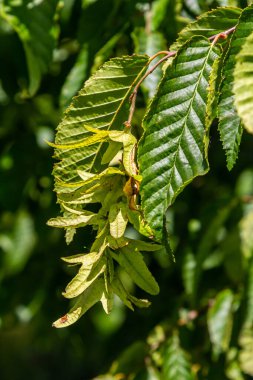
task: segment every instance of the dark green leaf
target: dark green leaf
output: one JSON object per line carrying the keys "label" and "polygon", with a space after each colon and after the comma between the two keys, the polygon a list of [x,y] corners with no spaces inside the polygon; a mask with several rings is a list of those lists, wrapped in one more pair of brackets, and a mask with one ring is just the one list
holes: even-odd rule
{"label": "dark green leaf", "polygon": [[208,38],[214,35],[227,30],[236,25],[238,21],[241,11],[241,9],[237,8],[231,8],[227,7],[225,8],[219,8],[203,14],[194,22],[188,24],[179,34],[177,41],[171,46],[171,50],[176,50],[189,39],[194,36],[198,36],[200,35]]}
{"label": "dark green leaf", "polygon": [[216,355],[226,351],[229,345],[231,335],[232,327],[232,309],[234,296],[232,290],[228,289],[219,293],[216,298],[212,306],[208,312],[208,320],[207,320],[210,337],[213,346],[213,350]]}
{"label": "dark green leaf", "polygon": [[247,37],[251,32],[253,27],[252,14],[252,7],[250,7],[245,9],[242,13],[235,31],[231,39],[225,63],[223,69],[223,82],[221,90],[220,104],[218,108],[219,124],[219,129],[224,150],[225,150],[227,158],[227,166],[230,171],[233,167],[237,158],[243,130],[240,118],[237,113],[234,103],[235,98],[233,93],[234,79],[234,72],[237,54],[238,54]]}
{"label": "dark green leaf", "polygon": [[23,95],[33,96],[39,88],[42,77],[47,71],[52,58],[52,54],[56,44],[56,39],[58,35],[58,27],[56,21],[57,5],[58,7],[59,0],[42,1],[38,2],[32,2],[29,0],[24,0],[20,2],[16,2],[9,0],[5,0],[3,5],[0,4],[0,16],[7,20],[17,33],[23,44],[26,56],[29,75],[29,82],[28,93]]}
{"label": "dark green leaf", "polygon": [[205,174],[209,168],[207,157],[208,133],[211,120],[211,104],[214,98],[214,93],[208,89],[211,74],[220,53],[219,49],[204,39],[194,38],[179,51],[172,65],[168,67],[154,99],[144,119],[144,134],[140,142],[138,156],[140,167],[140,173],[143,177],[141,188],[142,205],[145,217],[151,228],[155,231],[157,239],[161,240],[163,228],[163,219],[165,212],[185,186],[197,176]]}
{"label": "dark green leaf", "polygon": [[191,370],[189,361],[184,351],[181,349],[179,339],[176,333],[167,341],[165,349],[163,355],[162,378],[162,380],[194,380]]}

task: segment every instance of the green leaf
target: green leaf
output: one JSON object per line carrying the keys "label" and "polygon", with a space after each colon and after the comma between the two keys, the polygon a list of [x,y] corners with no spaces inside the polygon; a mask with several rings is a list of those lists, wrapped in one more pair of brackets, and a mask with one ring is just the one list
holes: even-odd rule
{"label": "green leaf", "polygon": [[[159,32],[152,32],[148,33],[144,28],[136,28],[132,34],[132,36],[135,46],[135,52],[138,54],[147,54],[150,56],[152,56],[158,52],[167,50],[166,42],[163,35]],[[161,66],[157,66],[159,67],[151,73],[143,82],[142,87],[148,94],[149,98],[153,97],[157,89],[157,86],[162,76],[162,70]],[[158,62],[161,56],[152,61],[151,66]]]}
{"label": "green leaf", "polygon": [[91,73],[97,70],[102,64],[112,56],[114,48],[122,37],[123,33],[128,25],[129,24],[125,24],[122,28],[120,32],[115,33],[96,53],[95,57],[94,58],[94,63],[91,69]]}
{"label": "green leaf", "polygon": [[251,376],[253,376],[253,363],[252,359],[253,345],[253,338],[252,327],[250,328],[245,327],[241,332],[240,336],[239,341],[241,347],[241,351],[239,353],[239,358],[240,366],[243,372]]}
{"label": "green leaf", "polygon": [[244,321],[245,326],[252,328],[253,326],[253,256],[249,262],[249,266],[248,269],[246,287],[246,309]]}
{"label": "green leaf", "polygon": [[[112,129],[121,129],[123,123],[128,117],[129,104],[128,99],[131,90],[134,84],[145,68],[148,61],[148,56],[137,56],[114,58],[106,63],[85,83],[84,87],[74,99],[73,102],[67,110],[61,123],[58,127],[56,138],[56,144],[64,145],[77,144],[81,141],[90,136],[91,132],[87,131],[87,126],[95,128],[107,130]],[[73,182],[78,181],[77,168],[80,170],[92,171],[101,167],[101,160],[103,153],[102,144],[96,144],[88,147],[81,147],[74,149],[55,149],[55,155],[61,161],[55,165],[54,174],[56,181],[56,190],[58,181],[65,182]]]}
{"label": "green leaf", "polygon": [[223,82],[221,89],[220,103],[218,108],[219,126],[220,135],[224,150],[225,150],[227,159],[227,166],[230,171],[233,167],[237,158],[243,130],[241,120],[236,110],[234,103],[235,99],[233,87],[234,87],[234,74],[236,58],[242,46],[245,42],[247,37],[251,32],[253,27],[252,16],[252,7],[244,9],[242,13],[235,31],[232,36],[226,58],[222,73],[223,77]]}
{"label": "green leaf", "polygon": [[182,266],[182,277],[185,290],[186,293],[190,298],[194,292],[195,279],[196,263],[196,258],[194,254],[188,251],[185,255],[184,260]]}
{"label": "green leaf", "polygon": [[[244,127],[248,132],[253,134],[253,89],[252,91],[253,82],[253,31],[246,39],[242,46],[241,50],[236,57],[236,64],[234,74],[234,84],[233,89],[235,96],[235,105],[239,115],[243,122]],[[252,30],[253,20],[253,8],[252,11],[252,21],[250,25],[246,24],[247,29]]]}
{"label": "green leaf", "polygon": [[126,209],[126,205],[123,203],[116,203],[118,204],[113,204],[110,208],[108,219],[110,224],[110,232],[111,236],[117,239],[123,236],[128,222],[127,214]]}
{"label": "green leaf", "polygon": [[24,0],[16,3],[10,0],[5,0],[3,5],[0,4],[0,17],[4,18],[14,29],[17,33],[22,42],[25,51],[29,75],[29,82],[28,93],[23,95],[33,96],[39,88],[42,77],[47,71],[52,58],[53,48],[54,50],[59,31],[56,21],[58,3],[60,4],[59,0],[32,2],[29,0]]}
{"label": "green leaf", "polygon": [[[13,215],[14,217],[13,224],[10,224],[10,231],[1,231],[0,236],[0,247],[2,259],[2,263],[0,273],[0,277],[3,278],[8,275],[15,275],[23,270],[32,253],[33,253],[36,245],[37,236],[34,224],[34,220],[32,214],[30,214],[24,209],[20,209]],[[11,214],[9,214],[9,224],[11,219]]]}
{"label": "green leaf", "polygon": [[61,107],[65,107],[69,105],[73,96],[79,91],[82,85],[88,74],[89,60],[89,53],[88,48],[86,43],[81,48],[75,63],[68,74],[64,83],[61,90],[60,99],[60,103]]}
{"label": "green leaf", "polygon": [[[171,2],[171,0],[154,0],[152,4],[152,11],[151,9],[152,14],[151,25],[151,29],[153,32],[158,30],[162,25],[164,22],[165,21],[167,22],[166,16],[168,16],[168,13],[169,5]],[[161,49],[159,50],[164,50],[162,49]]]}
{"label": "green leaf", "polygon": [[253,227],[253,211],[251,211],[246,214],[241,220],[239,226],[240,229],[241,247],[242,252],[246,258],[250,258],[253,257],[253,233],[252,235]]}
{"label": "green leaf", "polygon": [[141,288],[150,294],[155,295],[159,293],[159,287],[156,281],[147,267],[144,261],[142,254],[137,250],[139,249],[132,247],[126,246],[121,248],[119,254],[117,255],[117,259],[122,267],[124,268],[134,282]]}
{"label": "green leaf", "polygon": [[211,342],[212,342],[214,354],[218,356],[221,353],[226,351],[229,346],[232,328],[232,315],[233,301],[234,297],[233,293],[229,288],[220,292],[217,296],[211,308],[209,309],[207,319],[209,333]]}
{"label": "green leaf", "polygon": [[[198,293],[203,269],[205,269],[205,260],[211,256],[216,246],[219,241],[219,237],[226,222],[231,216],[231,214],[235,208],[238,204],[237,199],[233,199],[228,203],[226,203],[224,207],[219,207],[213,218],[209,218],[209,222],[207,228],[203,233],[201,237],[195,258],[194,288],[194,293],[195,303],[198,303],[199,299],[199,295]],[[221,261],[223,262],[224,252],[219,253],[222,255]]]}
{"label": "green leaf", "polygon": [[88,48],[86,43],[81,48],[74,65],[71,69],[62,87],[60,97],[60,103],[61,107],[67,107],[69,104],[72,98],[80,89],[82,85],[84,80],[87,78],[89,65],[89,53]]}
{"label": "green leaf", "polygon": [[194,178],[207,172],[209,168],[207,157],[208,135],[212,112],[210,106],[213,101],[214,93],[209,88],[209,82],[213,67],[217,68],[216,60],[218,59],[220,52],[219,48],[211,44],[206,39],[193,38],[180,49],[177,56],[173,62],[167,69],[164,77],[160,84],[158,91],[144,119],[144,127],[145,131],[140,142],[138,155],[140,172],[143,178],[140,190],[145,218],[153,230],[158,241],[162,239],[163,223],[163,217],[167,209],[174,201],[177,196]]}
{"label": "green leaf", "polygon": [[193,375],[191,371],[190,363],[185,353],[180,346],[178,335],[175,332],[172,337],[167,341],[165,349],[163,354],[163,358],[162,373],[161,380],[192,380],[194,379]]}
{"label": "green leaf", "polygon": [[78,298],[75,304],[68,313],[53,323],[53,327],[59,328],[66,327],[74,323],[86,312],[96,303],[102,298],[104,290],[104,280],[101,278],[93,282]]}
{"label": "green leaf", "polygon": [[179,36],[175,43],[170,47],[170,50],[178,50],[178,48],[193,36],[203,36],[208,38],[214,35],[225,31],[236,25],[238,21],[239,17],[241,13],[241,9],[237,8],[231,8],[228,7],[224,8],[219,8],[203,14],[194,22],[188,24],[179,34]]}

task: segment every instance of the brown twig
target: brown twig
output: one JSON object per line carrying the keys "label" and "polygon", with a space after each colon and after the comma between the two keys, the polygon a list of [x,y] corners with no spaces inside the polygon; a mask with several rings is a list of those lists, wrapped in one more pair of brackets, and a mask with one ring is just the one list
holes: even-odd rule
{"label": "brown twig", "polygon": [[217,42],[219,38],[223,38],[223,39],[227,37],[229,35],[235,31],[236,27],[237,26],[235,26],[225,31],[214,35],[208,38],[210,41],[214,41]]}
{"label": "brown twig", "polygon": [[[154,55],[149,59],[149,63],[155,59],[158,55],[164,54],[166,55],[162,58],[143,75],[134,88],[133,92],[132,93],[129,98],[130,103],[131,103],[130,107],[128,120],[124,122],[124,125],[129,128],[131,128],[131,125],[133,116],[135,109],[136,101],[138,90],[143,81],[163,62],[167,60],[167,59],[176,55],[177,51],[171,51],[173,52],[165,51],[160,51]],[[213,44],[217,43],[218,40],[227,38],[227,36],[234,32],[236,28],[236,26],[235,26],[223,32],[214,35],[208,38],[212,43]]]}
{"label": "brown twig", "polygon": [[[159,60],[156,64],[149,69],[138,82],[134,88],[134,89],[129,99],[131,103],[130,108],[128,120],[125,122],[124,123],[125,126],[129,128],[131,127],[132,120],[135,109],[136,99],[139,87],[146,78],[148,76],[163,62],[169,58],[176,55],[176,51],[172,51],[174,52],[167,52],[167,55]],[[158,55],[157,53],[156,57]],[[161,53],[163,52],[158,52]]]}

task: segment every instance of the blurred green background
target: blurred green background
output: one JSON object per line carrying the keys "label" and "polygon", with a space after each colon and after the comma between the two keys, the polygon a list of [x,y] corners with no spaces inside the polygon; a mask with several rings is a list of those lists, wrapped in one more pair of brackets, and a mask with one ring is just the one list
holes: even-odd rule
{"label": "blurred green background", "polygon": [[[210,157],[211,170],[207,176],[196,179],[180,196],[168,214],[171,239],[175,250],[176,264],[171,263],[168,256],[155,254],[148,259],[161,288],[161,293],[152,299],[152,306],[146,310],[129,311],[118,301],[111,315],[105,315],[100,305],[96,306],[76,324],[66,329],[53,329],[50,324],[68,309],[70,303],[60,295],[73,273],[59,258],[63,256],[78,253],[90,245],[90,231],[83,229],[68,248],[65,243],[62,231],[46,226],[47,220],[59,214],[51,173],[54,163],[52,150],[44,140],[52,140],[65,108],[86,79],[108,58],[136,52],[138,31],[150,36],[155,35],[155,40],[168,47],[183,27],[201,13],[218,6],[247,6],[247,1],[189,1],[73,0],[0,1],[0,270],[0,376],[1,380],[32,379],[90,379],[100,374],[110,372],[104,379],[132,379],[155,380],[160,378],[160,370],[166,380],[166,342],[173,336],[179,336],[182,348],[190,354],[191,369],[197,379],[219,380],[230,379],[240,380],[253,378],[253,337],[252,333],[253,313],[253,153],[253,137],[244,133],[237,166],[229,173],[215,124],[211,130]],[[212,347],[207,326],[208,311],[216,301],[223,303],[222,299],[229,303],[230,311],[218,317],[224,321],[220,338],[223,343]],[[139,95],[135,124],[139,122],[152,90]],[[244,344],[242,332],[250,331]],[[152,44],[146,50],[156,49]]]}

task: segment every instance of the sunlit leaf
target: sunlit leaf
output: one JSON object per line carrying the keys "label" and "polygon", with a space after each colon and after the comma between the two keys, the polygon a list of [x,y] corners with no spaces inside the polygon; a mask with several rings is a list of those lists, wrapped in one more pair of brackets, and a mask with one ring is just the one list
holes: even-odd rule
{"label": "sunlit leaf", "polygon": [[[234,74],[234,83],[233,90],[235,94],[235,103],[237,111],[243,122],[243,124],[247,131],[253,134],[253,92],[252,90],[253,82],[253,34],[252,32],[246,39],[242,46],[240,51],[236,57],[236,64]],[[253,6],[250,11],[252,12],[251,17],[252,21],[251,24],[247,23],[243,29],[247,28],[247,31],[252,30],[251,26],[253,25]]]}
{"label": "sunlit leaf", "polygon": [[234,85],[234,72],[236,61],[236,57],[240,50],[248,35],[251,33],[253,25],[252,16],[252,7],[244,9],[241,15],[235,32],[232,35],[222,73],[223,77],[223,82],[220,91],[221,91],[220,102],[218,109],[219,124],[219,128],[221,139],[227,158],[227,166],[230,171],[233,167],[237,158],[243,130],[241,120],[236,110],[234,103],[235,98],[233,89]]}
{"label": "sunlit leaf", "polygon": [[[55,143],[61,145],[78,144],[92,133],[87,131],[87,126],[103,130],[116,129],[121,129],[123,123],[128,117],[128,113],[129,105],[127,100],[131,90],[138,77],[145,68],[149,57],[137,56],[129,57],[115,58],[106,63],[85,83],[84,87],[67,110],[63,119],[58,128]],[[56,166],[54,170],[56,181],[69,182],[78,181],[76,169],[88,171],[92,171],[96,166],[101,167],[100,163],[103,153],[103,148],[101,151],[101,144],[96,144],[88,147],[82,147],[74,149],[56,149],[55,155],[60,161]]]}
{"label": "sunlit leaf", "polygon": [[208,133],[211,119],[209,114],[211,109],[210,105],[214,96],[213,91],[209,92],[208,85],[213,66],[215,65],[220,53],[218,48],[204,39],[194,38],[182,47],[172,64],[167,69],[164,77],[160,84],[158,91],[144,119],[144,127],[145,131],[140,143],[138,156],[140,167],[140,173],[143,178],[141,185],[142,206],[145,218],[155,233],[157,239],[161,241],[163,230],[163,217],[165,212],[185,186],[197,176],[205,174],[209,168],[207,157]]}

